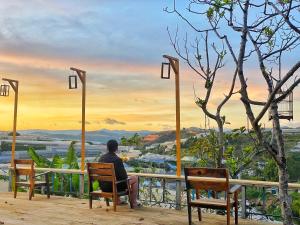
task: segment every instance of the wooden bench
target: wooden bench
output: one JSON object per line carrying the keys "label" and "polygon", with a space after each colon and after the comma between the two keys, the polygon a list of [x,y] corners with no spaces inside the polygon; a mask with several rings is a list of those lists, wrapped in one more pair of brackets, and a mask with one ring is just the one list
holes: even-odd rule
{"label": "wooden bench", "polygon": [[[235,224],[238,224],[238,193],[241,187],[240,185],[235,185],[230,190],[229,183],[229,174],[227,169],[200,168],[184,168],[185,175],[186,189],[187,193],[188,215],[189,225],[191,225],[192,221],[191,208],[196,207],[198,211],[198,218],[200,222],[202,220],[201,215],[201,208],[220,209],[226,210],[227,220],[227,225],[230,225],[230,210],[233,206],[235,210]],[[202,190],[206,191],[210,191],[213,193],[225,192],[225,199],[207,198],[201,198],[200,193]],[[193,200],[191,197],[191,190],[195,190],[196,194],[196,199]],[[196,180],[190,177],[203,177],[204,179],[200,180]],[[218,178],[215,180],[212,178]],[[233,194],[233,199],[231,198]]]}
{"label": "wooden bench", "polygon": [[[47,197],[50,198],[50,194],[49,173],[51,172],[46,172],[35,175],[34,162],[33,160],[14,160],[13,165],[13,172],[14,180],[13,178],[14,186],[14,198],[16,198],[17,194],[17,189],[22,186],[25,187],[29,188],[29,200],[31,200],[34,195],[34,189],[37,187],[41,188],[42,187],[46,187],[47,193]],[[37,181],[36,178],[41,177],[41,176],[45,176],[45,181]],[[21,176],[28,176],[29,179],[26,181],[21,181]],[[20,167],[19,169],[18,165],[22,165],[21,169]]]}
{"label": "wooden bench", "polygon": [[[92,207],[92,201],[94,197],[101,197],[105,198],[107,206],[109,206],[109,202],[108,200],[110,197],[113,201],[113,207],[115,212],[116,210],[117,201],[118,197],[128,195],[128,196],[130,200],[130,193],[129,189],[125,190],[126,191],[120,191],[118,192],[117,188],[117,184],[124,182],[128,183],[127,184],[128,189],[130,187],[130,186],[128,182],[128,179],[117,181],[116,178],[114,164],[112,163],[87,163],[87,168],[89,184],[89,204],[90,210]],[[112,192],[105,192],[101,190],[94,190],[93,187],[93,183],[94,181],[103,182],[111,182],[112,184]],[[131,200],[130,202],[130,207],[133,208],[131,204]]]}

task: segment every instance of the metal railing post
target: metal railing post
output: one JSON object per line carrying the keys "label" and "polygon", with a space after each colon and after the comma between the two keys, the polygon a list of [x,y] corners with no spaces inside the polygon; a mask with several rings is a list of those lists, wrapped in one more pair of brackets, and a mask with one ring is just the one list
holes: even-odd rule
{"label": "metal railing post", "polygon": [[163,197],[162,195],[163,199],[162,200],[164,204],[165,202],[165,196],[166,184],[166,180],[164,179],[162,180],[163,188],[162,193]]}
{"label": "metal railing post", "polygon": [[12,186],[13,178],[13,170],[11,169],[10,168],[8,173],[9,177],[8,190],[8,192],[10,192],[14,189],[12,187],[13,185]]}
{"label": "metal railing post", "polygon": [[82,198],[84,194],[84,174],[80,174],[79,177],[79,183],[80,181],[79,188],[79,197]]}
{"label": "metal railing post", "polygon": [[263,210],[265,210],[266,206],[266,191],[265,187],[263,187],[262,200],[263,204],[262,205]]}
{"label": "metal railing post", "polygon": [[150,178],[149,189],[149,194],[150,196],[149,197],[150,199],[149,202],[151,206],[152,198],[152,178]]}
{"label": "metal railing post", "polygon": [[246,205],[246,186],[242,186],[242,190],[241,195],[242,195],[241,204],[241,208],[242,208],[241,212],[241,216],[243,219],[247,218]]}
{"label": "metal railing post", "polygon": [[181,210],[181,182],[180,180],[176,180],[176,210]]}
{"label": "metal railing post", "polygon": [[138,188],[137,199],[140,200],[140,178],[138,175]]}

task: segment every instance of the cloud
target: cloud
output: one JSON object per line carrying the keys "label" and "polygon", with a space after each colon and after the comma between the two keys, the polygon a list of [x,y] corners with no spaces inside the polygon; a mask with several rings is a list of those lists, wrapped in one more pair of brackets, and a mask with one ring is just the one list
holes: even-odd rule
{"label": "cloud", "polygon": [[116,124],[121,125],[126,125],[126,123],[121,121],[116,120],[111,118],[107,118],[103,121],[107,124],[112,125]]}
{"label": "cloud", "polygon": [[163,124],[162,127],[162,129],[166,131],[172,130],[176,129],[174,127],[166,124]]}

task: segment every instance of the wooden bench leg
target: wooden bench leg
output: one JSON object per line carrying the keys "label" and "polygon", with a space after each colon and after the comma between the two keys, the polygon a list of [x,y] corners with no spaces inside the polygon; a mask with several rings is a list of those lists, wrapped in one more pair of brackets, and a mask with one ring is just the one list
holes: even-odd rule
{"label": "wooden bench leg", "polygon": [[29,200],[31,200],[33,196],[33,190],[30,186],[29,191]]}
{"label": "wooden bench leg", "polygon": [[15,182],[14,187],[14,198],[18,197],[17,196],[17,184]]}
{"label": "wooden bench leg", "polygon": [[50,191],[49,178],[48,174],[46,174],[45,177],[46,182],[47,196],[48,200],[50,197]]}
{"label": "wooden bench leg", "polygon": [[92,209],[92,199],[93,199],[91,194],[89,197],[89,208]]}
{"label": "wooden bench leg", "polygon": [[113,197],[113,208],[116,213],[117,200],[117,196],[115,194]]}
{"label": "wooden bench leg", "polygon": [[47,186],[47,197],[49,200],[50,196],[50,188],[48,184]]}
{"label": "wooden bench leg", "polygon": [[107,208],[109,205],[110,207],[109,200],[108,198],[107,198],[105,198]]}
{"label": "wooden bench leg", "polygon": [[235,216],[235,225],[238,225],[238,193],[236,193],[235,192],[234,197],[235,205],[234,203]]}
{"label": "wooden bench leg", "polygon": [[192,206],[188,205],[188,217],[189,225],[192,225],[192,216],[191,207]]}
{"label": "wooden bench leg", "polygon": [[227,225],[230,225],[230,207],[227,207],[227,213],[226,211],[227,217]]}
{"label": "wooden bench leg", "polygon": [[199,207],[197,208],[198,212],[198,220],[201,221],[202,221],[201,208]]}
{"label": "wooden bench leg", "polygon": [[17,194],[17,176],[15,176],[13,177],[14,189],[14,198],[16,198]]}

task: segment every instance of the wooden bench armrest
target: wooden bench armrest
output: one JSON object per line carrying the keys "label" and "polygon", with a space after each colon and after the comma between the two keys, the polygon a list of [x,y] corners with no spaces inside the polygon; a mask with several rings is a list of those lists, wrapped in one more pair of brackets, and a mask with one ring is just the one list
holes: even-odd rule
{"label": "wooden bench armrest", "polygon": [[235,185],[231,187],[229,191],[229,194],[233,194],[237,192],[241,191],[242,186],[240,185]]}

